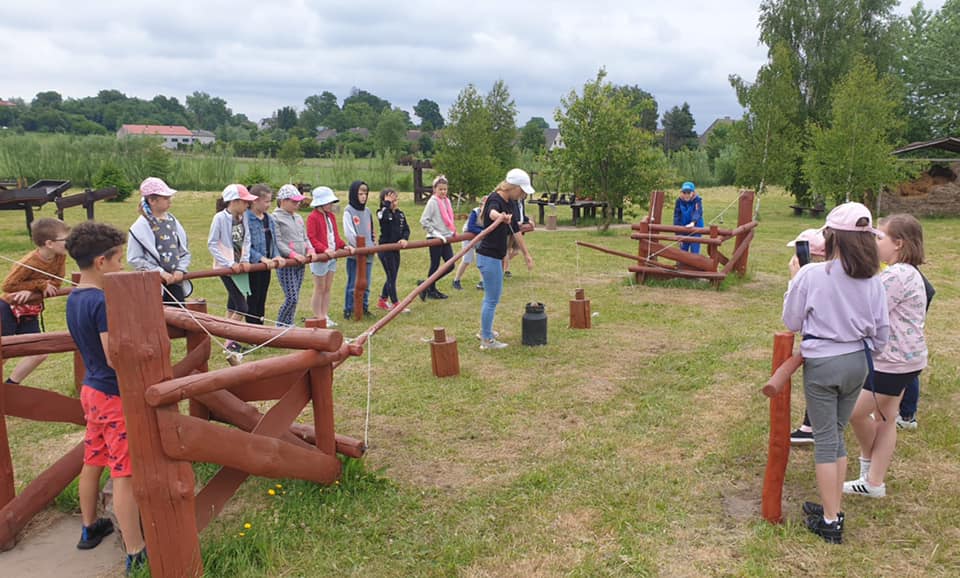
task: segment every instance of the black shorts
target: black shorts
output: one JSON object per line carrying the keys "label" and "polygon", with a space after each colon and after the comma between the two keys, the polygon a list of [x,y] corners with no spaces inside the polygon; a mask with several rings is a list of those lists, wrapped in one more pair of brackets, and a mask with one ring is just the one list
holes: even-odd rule
{"label": "black shorts", "polygon": [[25,316],[18,319],[14,316],[9,304],[0,298],[0,332],[4,336],[23,335],[28,334],[41,333],[41,326],[39,316]]}
{"label": "black shorts", "polygon": [[868,391],[873,391],[878,394],[898,397],[902,394],[904,390],[914,379],[918,377],[921,371],[900,374],[888,373],[873,371],[872,379],[868,379],[864,385],[864,389]]}

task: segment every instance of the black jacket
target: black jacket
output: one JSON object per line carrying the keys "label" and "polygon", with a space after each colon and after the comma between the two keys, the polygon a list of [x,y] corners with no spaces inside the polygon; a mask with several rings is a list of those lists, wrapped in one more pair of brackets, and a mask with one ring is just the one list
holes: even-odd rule
{"label": "black jacket", "polygon": [[404,213],[399,209],[395,210],[391,209],[389,203],[383,203],[377,213],[380,225],[380,229],[379,244],[394,243],[402,239],[407,241],[410,236],[410,229]]}

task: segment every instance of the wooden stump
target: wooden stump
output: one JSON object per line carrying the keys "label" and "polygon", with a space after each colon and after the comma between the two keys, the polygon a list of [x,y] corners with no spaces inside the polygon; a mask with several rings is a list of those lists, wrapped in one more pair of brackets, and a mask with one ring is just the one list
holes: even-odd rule
{"label": "wooden stump", "polygon": [[579,288],[575,290],[575,298],[569,302],[570,310],[570,328],[579,329],[590,329],[592,324],[591,319],[591,309],[590,300],[586,299],[583,288]]}
{"label": "wooden stump", "polygon": [[546,230],[556,230],[558,222],[557,215],[546,215]]}
{"label": "wooden stump", "polygon": [[430,342],[432,367],[433,373],[436,377],[446,377],[459,375],[460,371],[457,343],[455,339],[447,336],[444,328],[439,327],[434,329],[434,340]]}
{"label": "wooden stump", "polygon": [[327,327],[326,319],[309,318],[305,320],[305,328],[311,328],[326,329]]}

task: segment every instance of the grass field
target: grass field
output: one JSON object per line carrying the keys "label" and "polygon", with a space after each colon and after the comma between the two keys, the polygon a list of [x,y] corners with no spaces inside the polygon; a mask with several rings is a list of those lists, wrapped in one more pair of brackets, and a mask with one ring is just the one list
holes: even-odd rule
{"label": "grass field", "polygon": [[[766,195],[746,279],[727,280],[721,290],[680,282],[634,287],[626,271],[628,261],[574,248],[575,239],[587,240],[629,252],[637,250],[625,229],[538,231],[526,237],[537,262],[531,275],[518,264],[506,287],[495,324],[510,347],[500,352],[480,352],[473,334],[478,330],[481,293],[473,289],[479,273],[469,270],[461,293],[451,290],[449,277],[439,285],[451,299],[420,303],[372,339],[372,399],[369,453],[363,462],[349,462],[342,482],[328,489],[297,481],[251,479],[202,537],[206,571],[212,576],[662,576],[960,575],[960,461],[960,379],[960,332],[949,312],[959,310],[960,219],[925,220],[928,260],[924,270],[937,290],[927,327],[931,366],[923,373],[918,431],[901,434],[889,478],[886,500],[845,499],[846,544],[829,546],[802,528],[799,504],[816,496],[811,449],[792,451],[785,488],[785,525],[772,526],[760,521],[759,504],[768,436],[768,403],[759,391],[770,371],[772,334],[782,329],[779,312],[787,280],[788,240],[818,221],[791,216],[787,195]],[[20,486],[81,438],[79,428],[8,419]],[[335,381],[337,431],[363,436],[368,364],[361,357],[338,369]],[[172,208],[189,232],[196,270],[211,265],[205,242],[216,193],[180,192]],[[439,381],[431,376],[428,339],[437,325],[458,339],[462,376]],[[550,344],[539,349],[520,346],[522,306],[531,299],[547,304]],[[0,254],[15,259],[30,249],[20,213],[0,213]],[[71,357],[62,354],[47,361],[28,382],[64,392],[71,390]],[[596,314],[592,331],[567,330],[567,303],[577,286],[584,287]],[[401,296],[426,274],[426,252],[404,252],[400,275]],[[126,229],[135,218],[135,205],[130,203],[97,205],[97,217]],[[732,188],[703,190],[707,220],[715,219],[737,196]],[[207,297],[212,313],[223,311],[227,296],[218,280],[198,281],[195,296]],[[51,302],[46,317],[47,330],[64,330],[63,300]],[[344,268],[339,267],[331,310],[343,305]],[[406,193],[401,204],[414,224],[421,213]],[[267,315],[275,315],[282,294],[274,280]],[[339,327],[347,337],[358,335],[368,324],[345,322]],[[794,420],[803,409],[801,387],[794,385]],[[305,284],[298,317],[308,316],[309,284]],[[722,215],[726,226],[736,222],[735,207]],[[384,275],[377,265],[372,284],[378,289]],[[214,471],[209,465],[197,465],[201,479]],[[858,450],[851,432],[847,441],[852,456]],[[82,214],[74,209],[67,218],[75,224]],[[67,496],[59,502],[68,509],[76,504]]]}

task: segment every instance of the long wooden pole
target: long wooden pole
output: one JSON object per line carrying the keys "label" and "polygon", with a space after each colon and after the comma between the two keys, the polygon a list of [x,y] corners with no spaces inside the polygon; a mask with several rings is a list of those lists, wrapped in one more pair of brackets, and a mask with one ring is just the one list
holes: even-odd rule
{"label": "long wooden pole", "polygon": [[[770,401],[770,429],[768,449],[768,460],[765,472],[761,505],[763,518],[771,523],[778,524],[782,522],[782,493],[790,448],[790,402],[791,390],[789,377],[785,384]],[[789,332],[779,332],[774,337],[772,373],[776,373],[791,357],[794,343],[794,334]]]}

